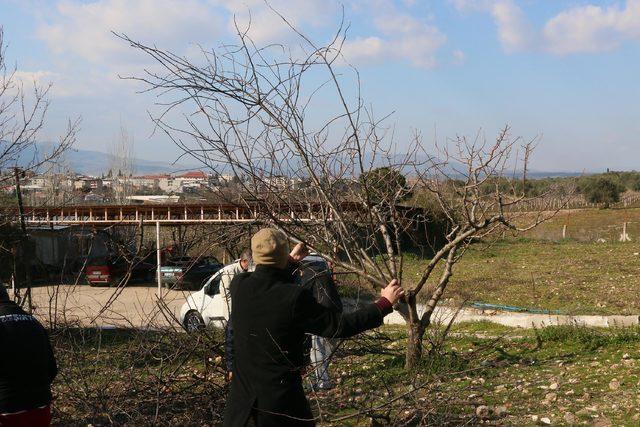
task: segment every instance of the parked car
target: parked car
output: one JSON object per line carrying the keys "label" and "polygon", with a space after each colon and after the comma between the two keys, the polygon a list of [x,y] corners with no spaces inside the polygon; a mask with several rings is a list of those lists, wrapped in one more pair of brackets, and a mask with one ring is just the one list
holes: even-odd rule
{"label": "parked car", "polygon": [[[179,319],[184,328],[190,333],[208,326],[220,327],[224,327],[228,319],[225,317],[224,302],[220,293],[220,288],[221,272],[218,272],[209,278],[201,289],[189,295],[181,308]],[[301,262],[301,267],[298,271],[298,276],[302,276],[304,270],[308,275],[311,271],[315,274],[331,274],[331,270],[326,260],[315,254],[311,254]],[[303,281],[295,280],[303,286],[310,278],[305,276]]]}
{"label": "parked car", "polygon": [[209,278],[201,289],[187,296],[186,301],[181,308],[180,315],[180,322],[188,332],[194,332],[210,325],[223,328],[228,320],[224,315],[224,302],[220,293],[220,283],[223,273],[219,271]]}
{"label": "parked car", "polygon": [[190,289],[192,290],[201,288],[204,282],[224,266],[214,257],[204,257],[200,258],[186,257],[175,257],[169,259],[160,267],[161,281],[164,286],[168,288],[173,288]]}
{"label": "parked car", "polygon": [[109,286],[118,285],[130,270],[130,273],[127,283],[136,283],[153,282],[156,270],[156,265],[145,261],[139,258],[135,258],[131,261],[128,261],[122,257],[99,257],[88,260],[85,270],[85,278],[90,286],[94,286],[105,285]]}

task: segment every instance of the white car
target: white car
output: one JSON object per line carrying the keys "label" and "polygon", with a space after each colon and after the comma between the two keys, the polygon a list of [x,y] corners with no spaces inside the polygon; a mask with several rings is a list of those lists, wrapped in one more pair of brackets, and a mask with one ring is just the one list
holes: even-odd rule
{"label": "white car", "polygon": [[[220,283],[225,267],[209,278],[200,290],[189,295],[182,307],[180,313],[180,321],[184,328],[189,332],[197,331],[209,326],[224,328],[229,320],[226,316],[225,303],[220,293]],[[316,254],[312,253],[303,261],[314,266],[313,271],[317,274],[326,274],[326,272],[330,272],[330,268],[325,260]],[[249,271],[253,271],[253,266],[250,266]]]}
{"label": "white car", "polygon": [[224,328],[228,320],[224,315],[224,302],[220,293],[220,283],[222,276],[222,269],[209,278],[201,289],[189,295],[182,307],[180,313],[180,322],[188,332],[199,330],[209,325]]}

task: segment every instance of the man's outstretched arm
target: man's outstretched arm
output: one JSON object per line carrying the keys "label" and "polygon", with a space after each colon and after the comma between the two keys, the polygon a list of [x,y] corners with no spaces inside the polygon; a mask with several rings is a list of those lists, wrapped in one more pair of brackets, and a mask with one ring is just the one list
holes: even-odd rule
{"label": "man's outstretched arm", "polygon": [[327,308],[317,303],[309,290],[302,290],[294,306],[294,324],[301,325],[304,332],[325,337],[336,337],[343,338],[352,336],[369,329],[381,326],[384,316],[392,312],[392,307],[404,294],[403,290],[394,279],[381,293],[381,298],[377,301],[351,313],[337,312]]}

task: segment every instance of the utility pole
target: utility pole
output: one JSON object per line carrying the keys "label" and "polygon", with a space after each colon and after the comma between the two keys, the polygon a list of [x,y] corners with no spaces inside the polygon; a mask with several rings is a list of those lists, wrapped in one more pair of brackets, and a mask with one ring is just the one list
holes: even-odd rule
{"label": "utility pole", "polygon": [[21,240],[21,245],[19,253],[23,265],[25,269],[25,282],[24,284],[26,288],[25,296],[25,300],[19,302],[22,306],[26,300],[28,312],[31,313],[33,309],[31,295],[31,286],[32,282],[31,273],[31,255],[26,252],[29,252],[29,241],[26,226],[24,210],[20,184],[20,179],[21,171],[18,167],[14,167],[14,172],[17,198],[18,202],[18,208],[20,219],[20,224],[22,233]]}

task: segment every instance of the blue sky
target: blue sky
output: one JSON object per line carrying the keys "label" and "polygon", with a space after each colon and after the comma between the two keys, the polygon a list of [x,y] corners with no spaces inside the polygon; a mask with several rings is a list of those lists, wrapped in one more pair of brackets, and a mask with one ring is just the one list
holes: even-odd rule
{"label": "blue sky", "polygon": [[[499,128],[509,123],[515,134],[527,139],[541,138],[532,163],[537,170],[594,171],[606,169],[640,169],[640,0],[614,1],[455,0],[431,1],[407,0],[344,0],[275,0],[270,3],[315,40],[325,41],[337,27],[342,5],[350,27],[344,56],[360,70],[364,97],[380,116],[393,112],[387,124],[395,127],[399,141],[415,130],[421,132],[427,144],[459,135],[475,135],[480,129],[490,140]],[[109,33],[113,30],[190,56],[198,43],[211,48],[231,39],[233,17],[245,23],[250,9],[252,18],[252,37],[259,43],[294,43],[291,35],[261,0],[119,0],[77,1],[0,0],[0,24],[4,29],[10,63],[17,63],[18,77],[26,82],[53,83],[52,103],[44,138],[52,139],[63,130],[68,117],[82,116],[82,128],[76,145],[80,148],[109,151],[122,122],[134,136],[137,157],[152,160],[174,160],[180,152],[165,137],[153,133],[146,111],[154,109],[152,96],[135,94],[138,86],[117,76],[139,74],[150,63]]]}

